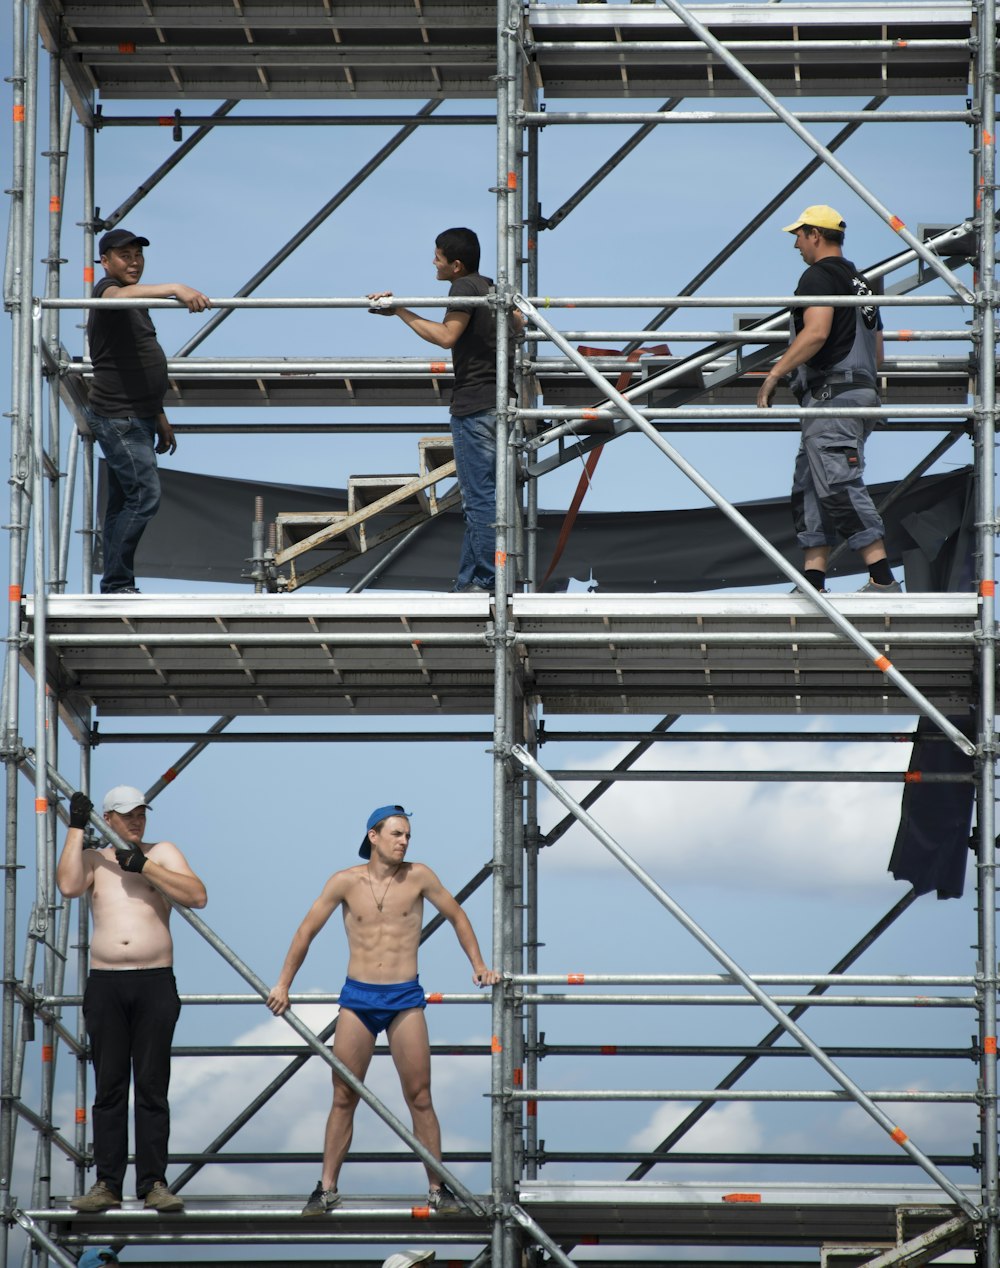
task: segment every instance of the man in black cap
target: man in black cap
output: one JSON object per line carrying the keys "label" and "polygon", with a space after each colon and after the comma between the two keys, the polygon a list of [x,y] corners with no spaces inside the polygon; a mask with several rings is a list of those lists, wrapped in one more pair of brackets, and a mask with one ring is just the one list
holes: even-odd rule
{"label": "man in black cap", "polygon": [[[332,1053],[360,1080],[364,1080],[380,1031],[385,1031],[412,1121],[414,1135],[437,1160],[441,1158],[441,1132],[431,1098],[430,1050],[424,1012],[426,1001],[416,970],[425,898],[450,923],[472,967],[474,983],[479,987],[497,984],[500,975],[485,964],[471,922],[455,898],[426,864],[405,861],[410,838],[409,813],[399,804],[380,805],[370,814],[358,853],[365,863],[339,871],[329,878],[293,938],[280,975],[266,1002],[277,1017],[288,1009],[290,988],[311,944],[338,906],[342,908],[349,951],[346,983],[339,996],[339,1011]],[[339,1205],[338,1176],[352,1139],[354,1114],[360,1097],[350,1086],[334,1075],[334,1098],[325,1133],[322,1175],[301,1214],[323,1216]],[[454,1214],[462,1208],[457,1198],[429,1167],[428,1207],[442,1214]]]}
{"label": "man in black cap", "polygon": [[[104,571],[100,590],[106,594],[136,594],[133,558],[142,533],[159,506],[160,490],[155,453],[174,453],[177,442],[162,407],[167,387],[167,362],[146,308],[98,308],[88,311],[88,340],[93,369],[86,420],[104,455],[107,472],[107,499],[103,532]],[[94,298],[139,299],[177,298],[194,314],[211,307],[209,297],[181,283],[141,284],[147,239],[120,228],[105,233],[99,242],[99,256],[106,275],[94,286]]]}

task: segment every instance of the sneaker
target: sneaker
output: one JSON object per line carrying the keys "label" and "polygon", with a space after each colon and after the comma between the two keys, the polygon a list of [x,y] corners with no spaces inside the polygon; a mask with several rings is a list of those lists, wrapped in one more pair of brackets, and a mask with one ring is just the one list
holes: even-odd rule
{"label": "sneaker", "polygon": [[430,1187],[428,1194],[428,1207],[439,1214],[446,1215],[458,1214],[464,1209],[464,1205],[450,1189],[447,1184],[442,1183],[439,1187]]}
{"label": "sneaker", "polygon": [[163,1181],[156,1181],[151,1188],[145,1195],[144,1209],[167,1213],[179,1212],[184,1210],[184,1203],[181,1197],[171,1191]]}
{"label": "sneaker", "polygon": [[318,1216],[326,1214],[340,1204],[341,1198],[337,1189],[324,1189],[320,1180],[300,1213],[304,1216]]}
{"label": "sneaker", "polygon": [[105,1181],[98,1180],[87,1193],[69,1201],[69,1206],[79,1212],[84,1213],[98,1213],[111,1209],[121,1207],[121,1195],[115,1193]]}
{"label": "sneaker", "polygon": [[[798,595],[804,592],[799,586],[794,586],[788,593],[792,595]],[[816,591],[814,586],[809,588],[817,593],[827,595],[832,592],[826,588],[823,588]]]}
{"label": "sneaker", "polygon": [[870,578],[865,585],[860,588],[858,593],[874,593],[889,594],[902,592],[902,585],[895,579],[887,585],[878,584]]}

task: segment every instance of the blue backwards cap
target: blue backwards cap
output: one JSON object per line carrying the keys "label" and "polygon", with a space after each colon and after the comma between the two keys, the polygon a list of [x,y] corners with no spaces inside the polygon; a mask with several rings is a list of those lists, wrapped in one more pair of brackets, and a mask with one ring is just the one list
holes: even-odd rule
{"label": "blue backwards cap", "polygon": [[103,1268],[103,1265],[110,1263],[119,1263],[116,1253],[109,1247],[90,1247],[84,1251],[78,1262],[77,1268]]}
{"label": "blue backwards cap", "polygon": [[409,818],[411,813],[398,804],[391,804],[378,807],[369,815],[364,836],[359,849],[359,856],[365,859],[371,859],[371,845],[368,839],[368,832],[386,818],[397,815]]}

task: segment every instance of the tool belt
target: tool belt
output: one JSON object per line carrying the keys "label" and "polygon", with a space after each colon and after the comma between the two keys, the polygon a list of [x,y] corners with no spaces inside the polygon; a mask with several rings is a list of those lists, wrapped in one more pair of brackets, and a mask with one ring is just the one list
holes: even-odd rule
{"label": "tool belt", "polygon": [[876,390],[876,383],[866,375],[851,371],[837,372],[811,380],[803,387],[797,382],[793,383],[792,389],[800,406],[807,392],[816,402],[824,402],[849,391],[857,389]]}

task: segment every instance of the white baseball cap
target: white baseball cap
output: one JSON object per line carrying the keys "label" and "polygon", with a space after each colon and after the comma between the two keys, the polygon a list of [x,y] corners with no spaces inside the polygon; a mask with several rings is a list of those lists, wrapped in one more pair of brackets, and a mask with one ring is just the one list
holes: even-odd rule
{"label": "white baseball cap", "polygon": [[392,1254],[383,1262],[383,1268],[409,1268],[413,1265],[427,1263],[435,1259],[435,1250],[407,1250]]}
{"label": "white baseball cap", "polygon": [[127,813],[140,806],[151,810],[146,801],[145,794],[133,786],[122,785],[112,788],[105,796],[102,811],[106,814],[110,812]]}

